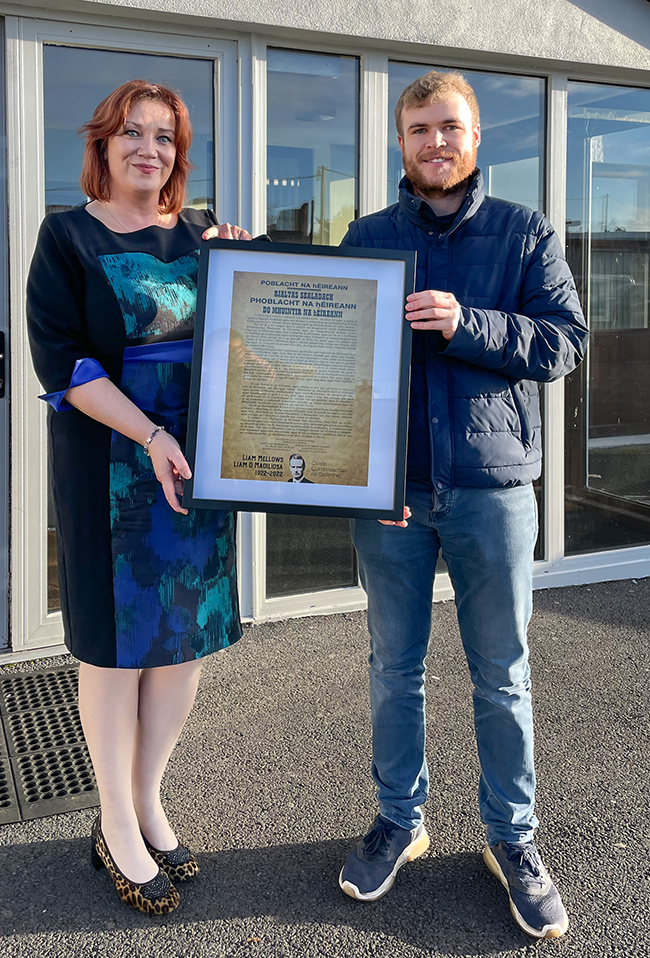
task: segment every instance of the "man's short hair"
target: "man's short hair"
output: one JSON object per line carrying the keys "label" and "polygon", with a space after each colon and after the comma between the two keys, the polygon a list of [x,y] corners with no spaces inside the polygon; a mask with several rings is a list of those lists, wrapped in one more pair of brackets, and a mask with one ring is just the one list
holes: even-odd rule
{"label": "man's short hair", "polygon": [[304,457],[300,454],[292,454],[289,458],[289,463],[293,460],[298,459],[302,461],[303,465],[305,465],[305,461]]}
{"label": "man's short hair", "polygon": [[399,98],[395,108],[395,120],[398,133],[403,138],[402,111],[406,109],[416,109],[430,104],[439,102],[454,94],[460,94],[466,101],[470,109],[472,130],[478,125],[480,118],[479,106],[473,88],[460,73],[431,71],[417,79],[404,89]]}

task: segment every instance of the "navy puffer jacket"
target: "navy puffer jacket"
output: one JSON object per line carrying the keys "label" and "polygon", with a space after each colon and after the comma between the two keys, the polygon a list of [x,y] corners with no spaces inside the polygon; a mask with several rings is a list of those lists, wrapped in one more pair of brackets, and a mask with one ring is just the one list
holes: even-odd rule
{"label": "navy puffer jacket", "polygon": [[542,214],[514,204],[485,196],[481,174],[477,170],[465,200],[447,232],[440,234],[427,203],[412,194],[409,180],[402,179],[398,204],[351,223],[341,246],[415,250],[417,254],[416,291],[431,289],[452,292],[461,306],[461,321],[450,342],[438,332],[414,330],[407,477],[433,483],[440,491],[454,486],[505,487],[528,483],[540,476],[542,447],[538,383],[554,381],[573,370],[583,358],[588,335],[573,280],[556,234]]}

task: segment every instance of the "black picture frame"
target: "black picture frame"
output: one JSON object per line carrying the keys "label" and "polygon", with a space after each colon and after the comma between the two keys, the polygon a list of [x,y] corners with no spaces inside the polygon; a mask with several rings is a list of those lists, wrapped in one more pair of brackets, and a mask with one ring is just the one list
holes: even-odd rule
{"label": "black picture frame", "polygon": [[[201,243],[186,452],[193,476],[185,482],[183,505],[189,508],[214,508],[226,510],[402,520],[404,504],[412,331],[404,316],[405,297],[415,289],[415,251],[340,247],[324,247],[263,242],[212,239]],[[233,287],[235,274],[244,275],[321,277],[325,279],[376,277],[370,409],[366,486],[337,483],[330,478],[308,483],[285,478],[256,479],[224,477],[222,463],[228,383],[229,353],[233,325]],[[378,381],[391,397],[377,396],[374,374],[381,367]],[[219,335],[221,346],[207,355],[205,346]],[[291,439],[290,446],[300,451],[300,441]],[[305,322],[306,331],[316,321]],[[295,463],[300,458],[304,456],[289,456]],[[290,285],[266,281],[267,285]]]}

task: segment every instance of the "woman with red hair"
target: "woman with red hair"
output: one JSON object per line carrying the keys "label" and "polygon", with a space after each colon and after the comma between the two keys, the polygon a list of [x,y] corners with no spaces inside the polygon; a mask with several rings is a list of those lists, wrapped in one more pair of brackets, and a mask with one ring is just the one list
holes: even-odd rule
{"label": "woman with red hair", "polygon": [[[218,233],[212,212],[183,209],[192,133],[186,106],[172,90],[140,80],[124,84],[101,102],[82,131],[87,139],[80,185],[92,201],[71,210],[48,215],[42,224],[28,282],[28,324],[35,370],[48,391],[51,476],[57,524],[58,562],[66,645],[79,660],[79,711],[98,783],[102,808],[91,834],[94,867],[106,866],[121,898],[137,910],[162,915],[176,907],[180,898],[173,882],[194,876],[199,869],[189,848],[180,845],[167,820],[160,799],[160,785],[168,759],[194,701],[202,658],[235,642],[241,635],[237,596],[232,512],[183,509],[178,498],[190,473],[182,448],[186,428],[199,247],[203,232]],[[248,232],[227,224],[217,228],[221,238],[250,239]]]}

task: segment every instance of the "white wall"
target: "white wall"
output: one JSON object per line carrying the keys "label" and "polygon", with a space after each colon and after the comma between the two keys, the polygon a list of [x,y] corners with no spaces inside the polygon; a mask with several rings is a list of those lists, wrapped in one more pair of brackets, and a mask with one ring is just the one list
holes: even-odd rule
{"label": "white wall", "polygon": [[[650,3],[646,0],[510,0],[340,0],[226,0],[44,0],[42,6],[52,10],[83,10],[99,14],[110,11],[145,19],[190,18],[195,21],[218,20],[220,26],[259,30],[271,34],[288,29],[346,37],[358,37],[382,42],[434,45],[449,51],[477,51],[547,60],[571,62],[650,71]],[[25,11],[30,4],[20,2]]]}

